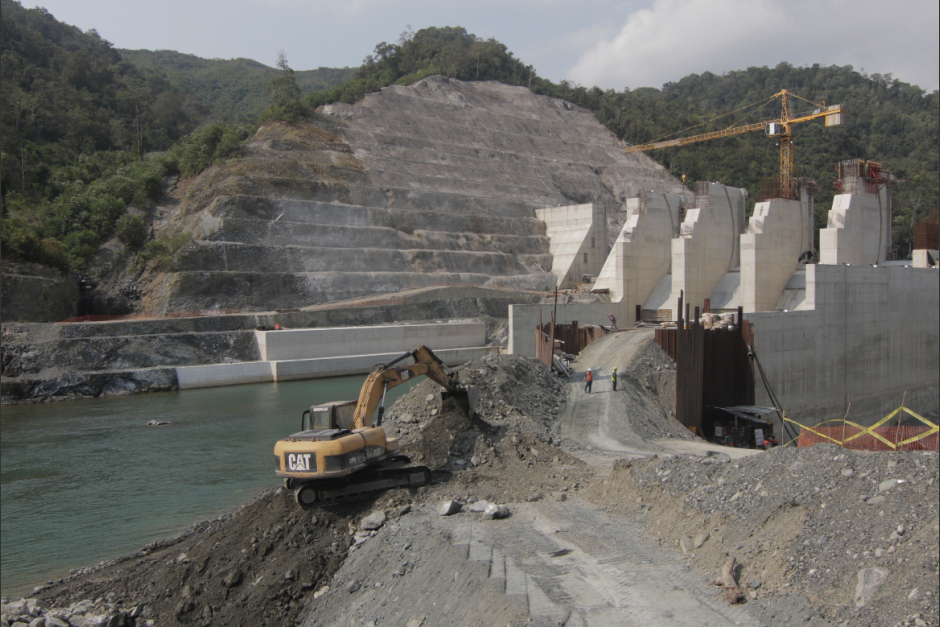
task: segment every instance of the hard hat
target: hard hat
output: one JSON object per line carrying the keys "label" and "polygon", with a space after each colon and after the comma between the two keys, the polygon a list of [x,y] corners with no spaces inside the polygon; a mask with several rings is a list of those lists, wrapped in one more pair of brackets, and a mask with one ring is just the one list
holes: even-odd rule
{"label": "hard hat", "polygon": [[587,371],[590,372],[591,370],[591,368],[588,368]]}
{"label": "hard hat", "polygon": [[614,367],[613,370],[617,370],[617,367]]}

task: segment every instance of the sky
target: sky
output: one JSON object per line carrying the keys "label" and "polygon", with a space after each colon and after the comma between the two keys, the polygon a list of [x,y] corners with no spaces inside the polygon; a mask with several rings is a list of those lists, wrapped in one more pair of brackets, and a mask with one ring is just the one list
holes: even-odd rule
{"label": "sky", "polygon": [[609,89],[658,87],[693,73],[718,73],[786,62],[796,65],[852,65],[856,70],[886,75],[934,92],[940,85],[940,2],[932,0],[660,0],[479,0],[454,4],[428,0],[35,0],[21,0],[24,7],[43,6],[59,20],[87,30],[92,28],[118,48],[179,51],[207,58],[249,58],[273,66],[282,50],[294,70],[360,65],[379,42],[395,42],[409,24],[415,31],[428,26],[462,26],[482,39],[495,38],[544,78]]}

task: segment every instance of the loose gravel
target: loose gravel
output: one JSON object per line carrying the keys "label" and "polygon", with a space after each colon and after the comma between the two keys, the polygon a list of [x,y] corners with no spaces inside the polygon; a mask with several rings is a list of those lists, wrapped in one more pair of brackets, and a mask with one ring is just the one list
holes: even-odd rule
{"label": "loose gravel", "polygon": [[769,615],[783,613],[788,621],[814,614],[835,624],[868,625],[938,624],[938,490],[938,455],[934,452],[885,453],[848,451],[831,444],[804,448],[780,448],[733,462],[716,447],[715,456],[684,456],[618,463],[606,484],[593,486],[593,496],[622,509],[646,515],[649,532],[663,544],[685,553],[688,561],[717,578],[727,556],[736,557],[738,582],[752,600],[762,601],[769,624],[791,624]]}

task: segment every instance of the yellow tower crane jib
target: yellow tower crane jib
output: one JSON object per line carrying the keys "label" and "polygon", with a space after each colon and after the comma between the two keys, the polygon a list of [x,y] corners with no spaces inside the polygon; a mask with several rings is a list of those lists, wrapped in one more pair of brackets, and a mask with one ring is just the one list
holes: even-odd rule
{"label": "yellow tower crane jib", "polygon": [[[779,181],[781,197],[794,198],[793,181],[794,146],[792,135],[792,125],[825,117],[826,127],[841,125],[844,121],[844,107],[840,104],[827,106],[825,102],[814,102],[795,95],[784,89],[767,100],[743,107],[737,111],[766,102],[774,98],[781,98],[781,114],[779,118],[755,123],[731,127],[718,131],[686,137],[653,142],[630,147],[624,150],[624,154],[628,154],[663,148],[683,146],[702,141],[735,135],[762,129],[766,135],[777,139],[780,147]],[[803,100],[817,108],[810,113],[793,117],[790,101],[791,96]]]}

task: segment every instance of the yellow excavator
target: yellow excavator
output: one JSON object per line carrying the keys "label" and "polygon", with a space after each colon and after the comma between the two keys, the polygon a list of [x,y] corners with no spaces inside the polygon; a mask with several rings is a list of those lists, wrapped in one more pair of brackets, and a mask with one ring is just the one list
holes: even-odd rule
{"label": "yellow excavator", "polygon": [[[361,391],[358,401],[338,401],[312,406],[301,415],[301,430],[275,444],[276,474],[284,479],[285,487],[293,491],[297,503],[304,508],[361,500],[393,487],[420,487],[431,482],[431,471],[423,466],[411,466],[409,458],[399,453],[398,438],[388,438],[382,426],[386,391],[423,374],[440,385],[444,398],[453,397],[472,416],[479,398],[478,387],[461,385],[456,373],[448,371],[441,360],[423,344],[389,362],[374,366]],[[395,366],[410,357],[414,360],[410,365]]]}

